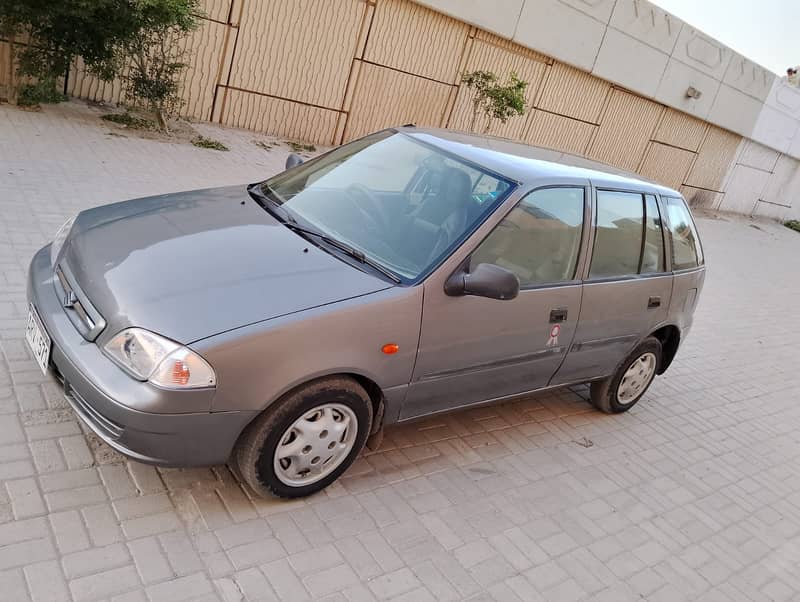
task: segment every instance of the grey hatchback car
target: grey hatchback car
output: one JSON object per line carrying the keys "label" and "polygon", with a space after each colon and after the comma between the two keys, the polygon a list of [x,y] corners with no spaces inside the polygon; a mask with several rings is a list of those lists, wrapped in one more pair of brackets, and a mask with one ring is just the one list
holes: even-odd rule
{"label": "grey hatchback car", "polygon": [[304,496],[324,488],[345,471],[366,444],[375,445],[385,425],[558,386],[591,381],[591,402],[603,412],[624,412],[638,402],[654,378],[666,370],[689,331],[705,272],[702,250],[690,212],[679,192],[634,178],[571,165],[555,152],[556,161],[541,160],[542,150],[498,139],[406,126],[371,134],[251,186],[186,192],[133,200],[85,210],[63,225],[52,243],[35,254],[29,269],[27,340],[40,367],[57,375],[76,414],[109,446],[139,461],[180,467],[230,462],[254,491],[286,497]]}

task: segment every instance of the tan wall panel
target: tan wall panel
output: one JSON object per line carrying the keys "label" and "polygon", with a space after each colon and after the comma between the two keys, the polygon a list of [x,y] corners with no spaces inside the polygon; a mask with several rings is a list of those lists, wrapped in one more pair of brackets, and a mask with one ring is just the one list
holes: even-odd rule
{"label": "tan wall panel", "polygon": [[316,0],[272,0],[245,2],[236,50],[232,67],[231,86],[332,108],[340,108],[357,42],[360,24],[365,8],[364,2],[357,0],[320,1]]}
{"label": "tan wall panel", "polygon": [[226,94],[225,107],[221,116],[221,122],[226,125],[268,133],[274,135],[322,144],[332,144],[338,116],[337,112],[247,92],[229,89]]}
{"label": "tan wall panel", "polygon": [[208,18],[213,20],[225,23],[227,22],[232,0],[202,0],[201,5],[202,14]]}
{"label": "tan wall panel", "polygon": [[692,208],[715,209],[723,202],[724,194],[720,192],[716,192],[684,185],[680,187],[680,191],[688,202]]}
{"label": "tan wall panel", "polygon": [[742,151],[737,159],[737,163],[767,171],[772,171],[776,164],[780,155],[779,152],[757,143],[751,140],[747,140],[743,146]]}
{"label": "tan wall panel", "polygon": [[406,0],[381,0],[377,5],[364,56],[366,60],[448,83],[456,83],[458,78],[458,67],[470,26],[466,24]]}
{"label": "tan wall panel", "polygon": [[446,107],[452,86],[447,85],[371,64],[363,63],[361,67],[345,135],[347,141],[386,127],[413,122],[420,126],[440,126],[443,113]]}
{"label": "tan wall panel", "polygon": [[10,78],[9,67],[9,45],[5,42],[0,42],[0,96],[5,96],[7,93],[6,86],[8,86]]}
{"label": "tan wall panel", "polygon": [[544,85],[537,103],[537,107],[552,112],[582,120],[597,123],[610,87],[609,83],[572,67],[557,62],[552,65],[546,77]]}
{"label": "tan wall panel", "polygon": [[654,140],[696,152],[700,145],[708,126],[706,122],[670,108],[667,108],[654,136]]}
{"label": "tan wall panel", "polygon": [[[499,45],[476,38],[473,42],[465,69],[466,73],[478,70],[487,70],[495,73],[504,81],[513,70],[519,78],[528,82],[525,94],[527,110],[531,111],[548,65],[527,53],[517,53],[508,49],[509,45]],[[454,129],[469,130],[472,118],[472,91],[462,85],[459,89],[448,127]],[[506,124],[496,122],[489,131],[490,134],[517,139],[522,138],[529,116],[517,116],[508,120]],[[479,118],[475,129],[481,133],[484,129],[485,119]]]}
{"label": "tan wall panel", "polygon": [[642,164],[638,170],[640,174],[663,185],[676,189],[682,184],[695,156],[693,152],[661,144],[657,142],[651,142],[648,147]]}
{"label": "tan wall panel", "polygon": [[642,158],[647,144],[663,110],[662,106],[648,100],[620,90],[613,90],[607,106],[601,117],[601,122],[587,155],[589,158],[630,170],[635,170]]}
{"label": "tan wall panel", "polygon": [[708,132],[699,150],[697,158],[686,180],[686,185],[713,190],[721,191],[726,177],[736,156],[737,149],[742,139],[740,136],[714,126],[709,126]]}
{"label": "tan wall panel", "polygon": [[523,139],[527,144],[553,149],[577,155],[583,155],[594,131],[598,127],[584,122],[542,111],[534,110],[526,132]]}

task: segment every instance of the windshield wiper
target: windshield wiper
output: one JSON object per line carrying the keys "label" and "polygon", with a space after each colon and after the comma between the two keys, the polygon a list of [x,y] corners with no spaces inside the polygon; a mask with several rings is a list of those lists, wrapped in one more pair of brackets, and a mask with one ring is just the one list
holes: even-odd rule
{"label": "windshield wiper", "polygon": [[288,228],[296,232],[316,237],[331,246],[332,246],[363,264],[367,265],[384,275],[397,284],[401,283],[401,279],[393,273],[378,263],[367,257],[362,251],[358,250],[343,242],[329,236],[321,232],[299,225],[291,215],[287,213],[287,219],[283,224]]}
{"label": "windshield wiper", "polygon": [[271,192],[266,183],[250,185],[247,190],[253,199],[266,210],[276,217],[287,227],[297,232],[316,237],[358,261],[363,264],[367,265],[384,275],[395,283],[401,283],[401,279],[378,263],[369,258],[362,252],[344,243],[321,232],[300,225],[287,209],[264,192],[264,188]]}

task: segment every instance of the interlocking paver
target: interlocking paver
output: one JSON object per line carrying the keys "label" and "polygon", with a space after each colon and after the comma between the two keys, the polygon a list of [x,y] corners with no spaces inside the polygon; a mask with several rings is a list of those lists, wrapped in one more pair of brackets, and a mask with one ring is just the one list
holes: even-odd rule
{"label": "interlocking paver", "polygon": [[199,123],[196,129],[231,146],[227,154],[166,142],[109,136],[95,109],[71,103],[37,113],[0,108],[0,599],[141,602],[159,600],[373,600],[381,598],[417,600],[733,600],[790,599],[800,590],[800,438],[800,399],[794,379],[800,354],[792,333],[800,331],[800,282],[788,267],[800,251],[799,235],[777,225],[731,217],[698,219],[710,269],[693,331],[668,373],[657,379],[641,404],[625,415],[607,417],[590,409],[585,386],[558,390],[388,428],[382,448],[362,458],[333,487],[309,500],[254,500],[227,469],[159,469],[125,460],[82,429],[57,383],[39,373],[24,344],[25,276],[30,257],[70,214],[93,205],[157,193],[255,181],[280,170],[288,148],[267,152],[251,143],[258,135]]}
{"label": "interlocking paver", "polygon": [[156,537],[148,537],[138,539],[128,542],[127,546],[133,559],[136,568],[143,583],[148,584],[165,580],[174,576],[174,572],[170,566],[168,561],[162,550]]}

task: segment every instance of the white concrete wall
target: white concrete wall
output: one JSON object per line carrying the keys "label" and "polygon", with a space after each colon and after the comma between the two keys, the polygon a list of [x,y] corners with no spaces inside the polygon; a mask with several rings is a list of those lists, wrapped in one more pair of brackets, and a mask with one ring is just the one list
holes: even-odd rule
{"label": "white concrete wall", "polygon": [[[800,160],[800,90],[788,86],[776,75],[646,0],[414,0],[419,3],[510,39],[647,97],[703,119]],[[699,99],[686,98],[686,89],[691,86],[702,92]]]}

